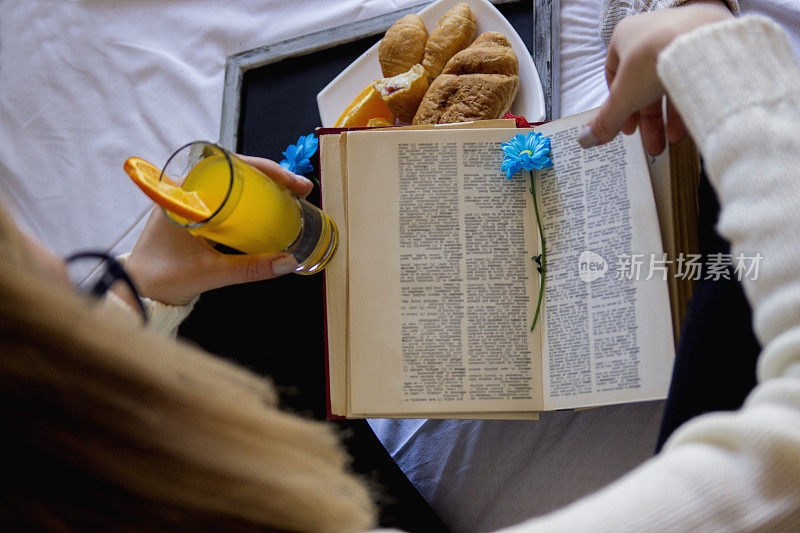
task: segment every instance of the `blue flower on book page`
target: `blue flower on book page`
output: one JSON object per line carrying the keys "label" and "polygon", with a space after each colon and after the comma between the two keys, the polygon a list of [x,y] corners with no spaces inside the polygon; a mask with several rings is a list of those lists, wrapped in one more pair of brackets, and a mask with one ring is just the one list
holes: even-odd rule
{"label": "blue flower on book page", "polygon": [[501,165],[501,171],[506,173],[506,178],[510,180],[519,171],[523,169],[530,173],[530,192],[532,197],[541,246],[541,253],[531,258],[537,265],[537,270],[540,275],[540,286],[537,304],[530,330],[534,330],[540,314],[545,285],[546,269],[546,257],[545,238],[538,208],[534,179],[534,169],[538,170],[552,167],[553,163],[550,157],[551,147],[551,139],[537,132],[531,132],[527,134],[519,134],[510,140],[501,144],[501,148],[504,154],[504,159]]}
{"label": "blue flower on book page", "polygon": [[504,159],[501,166],[501,170],[506,173],[506,178],[511,179],[519,170],[531,171],[535,169],[549,168],[554,166],[550,157],[551,147],[550,137],[544,137],[540,132],[531,132],[527,134],[520,133],[510,140],[501,144],[501,148],[504,154]]}
{"label": "blue flower on book page", "polygon": [[318,140],[313,133],[305,136],[300,136],[296,145],[289,145],[283,153],[284,159],[279,162],[280,166],[288,170],[297,174],[304,174],[313,170],[313,167],[310,162],[310,158],[316,153],[318,146]]}

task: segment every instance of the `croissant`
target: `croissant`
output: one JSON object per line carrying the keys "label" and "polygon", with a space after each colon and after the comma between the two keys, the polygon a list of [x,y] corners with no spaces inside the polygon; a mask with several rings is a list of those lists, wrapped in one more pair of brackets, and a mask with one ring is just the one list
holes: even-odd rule
{"label": "croissant", "polygon": [[519,61],[506,36],[498,32],[484,32],[467,48],[459,52],[450,59],[444,68],[443,73],[460,75],[473,73],[519,75]]}
{"label": "croissant", "polygon": [[496,74],[471,74],[459,76],[451,74],[442,74],[434,80],[419,107],[413,119],[412,124],[440,124],[492,119],[501,117],[508,111],[519,88],[519,77]]}
{"label": "croissant", "polygon": [[447,62],[458,52],[467,47],[474,38],[476,30],[476,18],[468,5],[462,2],[457,4],[446,13],[438,22],[436,26],[431,32],[426,43],[422,63],[428,74],[429,81],[435,79],[442,71]]}
{"label": "croissant", "polygon": [[422,62],[428,35],[427,30],[421,18],[415,14],[410,14],[403,17],[391,26],[380,43],[378,55],[383,76],[388,78],[408,71],[414,65]]}
{"label": "croissant", "polygon": [[478,37],[472,45],[452,57],[445,66],[442,74],[433,81],[425,95],[413,119],[412,124],[431,124],[450,123],[499,118],[509,110],[520,87],[518,59],[505,35],[495,32],[486,32]]}

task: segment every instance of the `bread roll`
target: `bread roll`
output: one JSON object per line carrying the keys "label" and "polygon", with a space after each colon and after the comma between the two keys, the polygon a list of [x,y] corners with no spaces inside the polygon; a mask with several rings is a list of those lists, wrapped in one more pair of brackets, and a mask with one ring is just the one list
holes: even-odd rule
{"label": "bread roll", "polygon": [[439,124],[494,119],[502,116],[509,110],[519,88],[519,77],[500,74],[467,74],[461,75],[441,74],[430,86],[413,119],[412,124]]}
{"label": "bread roll", "polygon": [[467,47],[474,38],[476,31],[476,19],[469,6],[464,3],[459,3],[447,12],[438,22],[436,26],[431,32],[426,44],[422,64],[426,70],[430,81],[436,78],[442,71],[447,62],[458,52]]}
{"label": "bread roll", "polygon": [[494,32],[484,32],[467,48],[458,53],[449,60],[442,72],[457,75],[475,73],[515,75],[519,75],[519,61],[508,40],[502,33]]}
{"label": "bread roll", "polygon": [[413,124],[433,124],[483,120],[499,118],[509,111],[520,85],[518,59],[505,35],[495,32],[487,32],[478,37],[472,45],[452,57],[444,68],[444,72],[431,84],[414,117]]}
{"label": "bread roll", "polygon": [[402,122],[410,123],[428,89],[427,73],[421,64],[416,64],[408,71],[393,77],[379,79],[373,82],[374,87],[379,93],[389,108]]}
{"label": "bread roll", "polygon": [[386,33],[379,46],[379,60],[383,76],[388,78],[407,72],[414,65],[422,62],[428,36],[427,30],[421,18],[415,14],[408,14],[393,24]]}

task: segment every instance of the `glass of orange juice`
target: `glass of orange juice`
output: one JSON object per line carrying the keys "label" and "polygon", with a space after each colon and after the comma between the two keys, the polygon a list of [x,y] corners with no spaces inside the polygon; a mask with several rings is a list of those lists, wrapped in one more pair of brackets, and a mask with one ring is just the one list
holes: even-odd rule
{"label": "glass of orange juice", "polygon": [[212,213],[204,221],[192,222],[165,210],[168,217],[194,234],[248,254],[284,252],[292,255],[298,261],[297,274],[313,274],[322,270],[334,255],[338,244],[338,231],[334,222],[321,210],[274,181],[258,170],[217,144],[205,141],[194,141],[179,148],[170,156],[162,171],[161,179],[167,177],[186,190],[195,192]]}

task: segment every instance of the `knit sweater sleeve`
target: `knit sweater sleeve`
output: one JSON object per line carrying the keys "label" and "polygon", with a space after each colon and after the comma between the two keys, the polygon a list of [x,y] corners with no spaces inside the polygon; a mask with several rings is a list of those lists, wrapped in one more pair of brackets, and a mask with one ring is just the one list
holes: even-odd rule
{"label": "knit sweater sleeve", "polygon": [[[603,0],[601,14],[599,32],[604,45],[608,46],[613,32],[618,22],[627,16],[635,15],[648,12],[652,12],[679,6],[690,0]],[[721,0],[735,16],[740,13],[738,0]]]}
{"label": "knit sweater sleeve", "polygon": [[508,531],[751,531],[800,531],[800,247],[797,242],[800,229],[800,76],[786,35],[777,25],[761,17],[746,17],[703,27],[677,39],[659,56],[658,73],[703,154],[710,179],[723,205],[717,229],[731,242],[732,254],[763,255],[757,279],[744,279],[744,290],[753,309],[755,331],[764,348],[758,361],[758,384],[739,411],[706,414],[687,422],[674,433],[663,452],[608,487],[553,514],[515,526]]}

